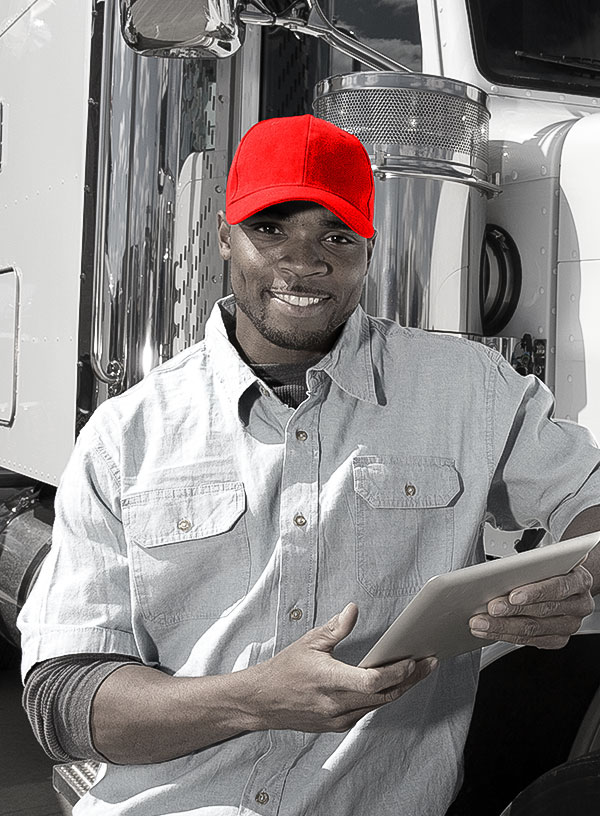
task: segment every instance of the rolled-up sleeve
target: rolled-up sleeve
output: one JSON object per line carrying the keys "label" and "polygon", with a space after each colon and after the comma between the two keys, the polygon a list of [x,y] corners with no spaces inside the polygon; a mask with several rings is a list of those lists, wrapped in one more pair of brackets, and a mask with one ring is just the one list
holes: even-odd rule
{"label": "rolled-up sleeve", "polygon": [[120,493],[118,468],[106,451],[93,427],[89,426],[82,431],[72,456],[62,476],[55,502],[56,519],[54,524],[51,550],[44,562],[33,589],[20,614],[18,624],[22,634],[23,678],[33,665],[43,660],[66,654],[89,653],[115,653],[139,656],[132,630],[128,559],[120,516]]}
{"label": "rolled-up sleeve", "polygon": [[600,450],[590,432],[584,427],[572,422],[554,419],[554,400],[551,391],[534,376],[521,377],[507,362],[498,359],[495,380],[492,386],[489,438],[493,474],[488,499],[488,520],[500,529],[513,530],[531,527],[542,527],[548,530],[555,540],[559,539],[570,522],[584,509],[600,503]]}

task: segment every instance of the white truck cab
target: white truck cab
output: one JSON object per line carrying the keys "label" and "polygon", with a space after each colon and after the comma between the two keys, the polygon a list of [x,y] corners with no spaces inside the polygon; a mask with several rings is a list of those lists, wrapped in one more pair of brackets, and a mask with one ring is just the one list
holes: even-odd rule
{"label": "white truck cab", "polygon": [[[49,546],[54,492],[79,431],[99,403],[134,384],[156,365],[201,339],[209,309],[228,289],[227,265],[220,259],[215,238],[215,213],[223,207],[227,169],[240,135],[260,118],[314,112],[357,134],[371,154],[377,189],[376,220],[379,237],[363,300],[367,311],[429,330],[460,333],[499,349],[520,372],[540,375],[556,395],[556,416],[581,423],[600,439],[600,326],[594,305],[600,301],[600,238],[596,200],[600,175],[600,8],[594,0],[332,0],[241,0],[4,0],[0,18],[0,633],[17,643],[15,620]],[[499,813],[520,790],[553,766],[600,749],[598,622],[594,614],[566,649],[551,656],[489,646],[467,758],[465,789],[449,814]],[[489,531],[485,534],[488,557],[501,557],[541,543],[544,531]],[[510,738],[519,722],[538,735],[518,749]],[[490,741],[490,721],[504,727]]]}

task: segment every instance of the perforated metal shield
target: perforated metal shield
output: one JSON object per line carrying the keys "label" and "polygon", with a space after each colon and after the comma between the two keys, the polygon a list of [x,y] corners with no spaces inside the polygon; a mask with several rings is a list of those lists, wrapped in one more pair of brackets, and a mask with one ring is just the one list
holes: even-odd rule
{"label": "perforated metal shield", "polygon": [[489,113],[485,105],[485,94],[475,87],[457,81],[425,75],[372,71],[333,77],[322,81],[316,87],[313,109],[316,115],[357,136],[365,146],[378,166],[392,165],[401,160],[427,162],[463,166],[477,175],[488,174],[488,135]]}

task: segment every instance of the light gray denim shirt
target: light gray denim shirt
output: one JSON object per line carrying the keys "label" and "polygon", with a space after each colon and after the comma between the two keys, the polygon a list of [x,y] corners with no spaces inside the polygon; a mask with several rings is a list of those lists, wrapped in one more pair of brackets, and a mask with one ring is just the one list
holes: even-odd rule
{"label": "light gray denim shirt", "polygon": [[[333,350],[307,373],[308,398],[293,411],[258,380],[228,340],[219,308],[234,310],[232,298],[215,307],[203,341],[150,373],[139,385],[100,406],[81,435],[57,495],[54,545],[22,614],[24,672],[36,662],[62,654],[97,651],[131,654],[171,675],[192,676],[233,672],[267,659],[354,600],[361,611],[354,632],[334,651],[338,659],[356,664],[429,576],[483,560],[482,527],[486,518],[503,527],[545,526],[558,538],[578,512],[599,502],[599,452],[585,428],[551,419],[553,397],[536,378],[519,376],[497,353],[467,340],[413,330],[354,311]],[[479,652],[442,662],[436,672],[397,701],[365,716],[347,733],[312,734],[290,731],[246,733],[179,759],[154,765],[105,767],[102,778],[74,809],[77,816],[98,814],[216,816],[443,816],[454,795],[477,682]]]}

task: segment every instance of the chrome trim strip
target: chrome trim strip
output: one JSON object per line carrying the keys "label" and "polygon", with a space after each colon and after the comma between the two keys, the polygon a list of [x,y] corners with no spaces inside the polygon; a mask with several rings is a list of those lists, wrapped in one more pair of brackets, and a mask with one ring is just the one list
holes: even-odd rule
{"label": "chrome trim strip", "polygon": [[420,168],[416,166],[414,168],[408,167],[391,166],[386,164],[380,165],[373,164],[372,168],[375,179],[382,180],[398,177],[418,177],[445,181],[449,180],[472,186],[486,193],[489,198],[499,195],[502,191],[501,186],[491,183],[480,177],[480,171],[473,169],[473,174],[466,175],[450,168],[444,173],[439,172],[439,165],[434,173],[425,166]]}
{"label": "chrome trim strip", "polygon": [[16,414],[17,398],[19,350],[20,340],[20,307],[22,283],[20,270],[15,266],[9,266],[4,268],[0,269],[0,274],[13,272],[15,276],[15,315],[14,338],[13,377],[13,395],[11,409],[8,419],[0,419],[0,426],[11,427],[14,421]]}
{"label": "chrome trim strip", "polygon": [[[102,382],[109,384],[118,383],[122,374],[122,364],[114,359],[104,364],[104,332],[106,328],[105,300],[106,278],[105,250],[108,201],[108,185],[110,154],[108,148],[110,141],[111,101],[114,25],[113,0],[106,0],[104,26],[102,64],[101,96],[99,114],[99,126],[97,200],[94,251],[93,290],[93,306],[92,310],[90,360],[94,375]],[[111,301],[108,318],[109,333],[116,320],[115,302]]]}
{"label": "chrome trim strip", "polygon": [[487,103],[487,94],[478,87],[456,80],[426,74],[408,73],[401,73],[393,71],[364,71],[327,77],[315,85],[315,98],[344,90],[371,90],[375,88],[382,88],[433,91],[437,93],[445,93],[457,97],[462,97],[485,107]]}

